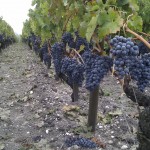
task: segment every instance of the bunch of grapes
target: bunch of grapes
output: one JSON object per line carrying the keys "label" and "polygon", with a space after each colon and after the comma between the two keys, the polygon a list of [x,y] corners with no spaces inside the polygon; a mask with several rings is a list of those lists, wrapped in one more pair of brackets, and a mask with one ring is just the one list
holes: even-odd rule
{"label": "bunch of grapes", "polygon": [[39,45],[34,44],[33,46],[33,50],[34,50],[37,55],[38,53],[39,47],[37,46]]}
{"label": "bunch of grapes", "polygon": [[130,66],[130,74],[132,79],[136,81],[137,81],[137,85],[139,89],[139,90],[143,92],[146,87],[150,86],[150,53],[145,53],[147,54],[142,55],[142,57],[138,59],[136,59],[133,61],[132,62]]}
{"label": "bunch of grapes", "polygon": [[113,49],[110,50],[112,51],[110,51],[114,57],[114,66],[115,64],[114,68],[120,79],[123,79],[124,76],[129,74],[129,67],[132,61],[132,60],[136,59],[139,53],[139,49],[138,46],[133,43],[130,38],[126,38],[122,36],[116,36],[111,40],[110,44],[112,45]]}
{"label": "bunch of grapes", "polygon": [[71,137],[69,138],[65,141],[65,145],[66,143],[67,147],[70,147],[74,145],[75,145],[86,148],[96,148],[97,146],[98,145],[89,139],[87,139],[82,137],[78,138],[74,137],[76,138]]}
{"label": "bunch of grapes", "polygon": [[75,59],[66,57],[62,59],[62,63],[61,72],[62,73],[67,75],[69,84],[73,85],[73,83],[77,84],[78,86],[82,86],[82,85],[84,78],[84,66],[83,64],[79,64],[79,62]]}
{"label": "bunch of grapes", "polygon": [[43,58],[44,54],[48,53],[47,43],[44,43],[40,49],[39,50],[39,56],[42,62],[43,62]]}
{"label": "bunch of grapes", "polygon": [[55,43],[52,47],[52,53],[53,61],[55,69],[56,74],[59,75],[61,71],[61,63],[63,56],[64,58],[64,53],[65,47],[64,43]]}
{"label": "bunch of grapes", "polygon": [[51,65],[51,56],[47,53],[46,52],[43,56],[44,63],[47,67],[49,69]]}
{"label": "bunch of grapes", "polygon": [[94,54],[91,53],[91,51],[85,51],[82,56],[85,63],[86,79],[86,87],[89,91],[93,91],[99,84],[107,73],[108,73],[111,68],[113,64],[113,63],[112,59],[107,56],[101,56]]}
{"label": "bunch of grapes", "polygon": [[80,46],[84,46],[86,50],[88,47],[89,49],[89,44],[86,39],[79,36],[77,36],[76,40],[76,44],[75,48],[76,50],[80,50]]}
{"label": "bunch of grapes", "polygon": [[142,55],[146,53],[149,53],[149,49],[143,42],[139,42],[141,43],[138,43],[139,51],[140,54]]}
{"label": "bunch of grapes", "polygon": [[62,37],[62,40],[66,45],[67,43],[70,48],[75,48],[75,44],[74,39],[71,33],[67,32],[65,32]]}

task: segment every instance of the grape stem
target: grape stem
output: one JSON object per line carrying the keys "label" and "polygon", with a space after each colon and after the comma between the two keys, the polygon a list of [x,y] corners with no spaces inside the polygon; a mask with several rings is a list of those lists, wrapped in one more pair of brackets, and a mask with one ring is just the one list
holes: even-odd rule
{"label": "grape stem", "polygon": [[79,53],[73,48],[72,49],[78,56],[81,60],[84,65],[84,61]]}
{"label": "grape stem", "polygon": [[128,32],[132,34],[146,45],[149,49],[150,52],[150,45],[144,38],[133,31],[126,26],[125,25],[126,32]]}
{"label": "grape stem", "polygon": [[101,53],[102,51],[102,50],[98,41],[97,41],[96,45],[97,45],[99,50],[100,50]]}
{"label": "grape stem", "polygon": [[96,42],[96,44],[100,52],[102,52],[102,49],[99,43],[99,40],[95,32],[93,36]]}
{"label": "grape stem", "polygon": [[98,49],[100,48],[95,47],[93,48],[99,52],[102,52]]}
{"label": "grape stem", "polygon": [[150,37],[150,35],[143,32],[138,31],[138,33],[140,33],[146,36]]}

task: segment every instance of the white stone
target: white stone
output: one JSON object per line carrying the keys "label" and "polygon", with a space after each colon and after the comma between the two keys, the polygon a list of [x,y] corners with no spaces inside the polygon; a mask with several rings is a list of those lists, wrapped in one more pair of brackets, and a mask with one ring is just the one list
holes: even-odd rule
{"label": "white stone", "polygon": [[73,149],[79,149],[80,147],[76,145],[75,146],[74,144]]}
{"label": "white stone", "polygon": [[115,136],[111,136],[111,138],[115,138]]}
{"label": "white stone", "polygon": [[113,142],[114,141],[110,140],[109,139],[108,144],[113,144]]}
{"label": "white stone", "polygon": [[124,145],[120,148],[123,149],[128,149],[128,146],[126,145]]}
{"label": "white stone", "polygon": [[100,129],[104,128],[102,127],[104,126],[99,126]]}
{"label": "white stone", "polygon": [[49,132],[49,129],[46,129],[46,134],[50,133]]}
{"label": "white stone", "polygon": [[105,108],[109,108],[109,106],[105,106]]}
{"label": "white stone", "polygon": [[33,94],[33,91],[30,91],[30,94]]}

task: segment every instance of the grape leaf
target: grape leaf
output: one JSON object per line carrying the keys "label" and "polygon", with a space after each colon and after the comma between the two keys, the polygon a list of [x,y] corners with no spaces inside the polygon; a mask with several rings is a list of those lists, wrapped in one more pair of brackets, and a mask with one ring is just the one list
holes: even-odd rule
{"label": "grape leaf", "polygon": [[92,17],[92,18],[89,24],[88,25],[86,33],[86,37],[89,42],[91,38],[97,25],[97,22],[99,15],[98,13],[96,16]]}
{"label": "grape leaf", "polygon": [[140,16],[134,15],[134,17],[133,15],[129,21],[128,19],[128,27],[134,30],[142,31],[142,27],[143,23],[142,18]]}
{"label": "grape leaf", "polygon": [[64,7],[65,6],[67,6],[68,2],[68,0],[63,0]]}

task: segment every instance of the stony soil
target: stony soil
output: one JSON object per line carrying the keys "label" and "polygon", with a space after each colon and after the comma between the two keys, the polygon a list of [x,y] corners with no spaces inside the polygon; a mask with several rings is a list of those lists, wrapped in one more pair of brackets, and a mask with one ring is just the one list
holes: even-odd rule
{"label": "stony soil", "polygon": [[[101,85],[104,95],[99,94],[98,119],[95,133],[88,132],[89,128],[86,127],[88,110],[88,100],[89,92],[84,87],[80,89],[80,95],[79,102],[72,103],[70,96],[72,92],[68,85],[60,81],[56,81],[54,78],[54,70],[52,66],[51,69],[47,70],[43,63],[39,59],[37,55],[24,44],[19,43],[11,46],[4,50],[0,55],[0,150],[72,150],[77,149],[81,150],[82,148],[75,146],[68,148],[64,143],[64,141],[68,136],[77,135],[84,137],[94,137],[102,143],[102,145],[106,145],[106,150],[116,150],[125,149],[132,150],[136,149],[137,141],[136,136],[138,120],[138,115],[136,105],[129,100],[125,95],[122,95],[122,89],[115,78],[110,75],[106,77]],[[95,148],[99,150],[104,149],[101,147]]]}

